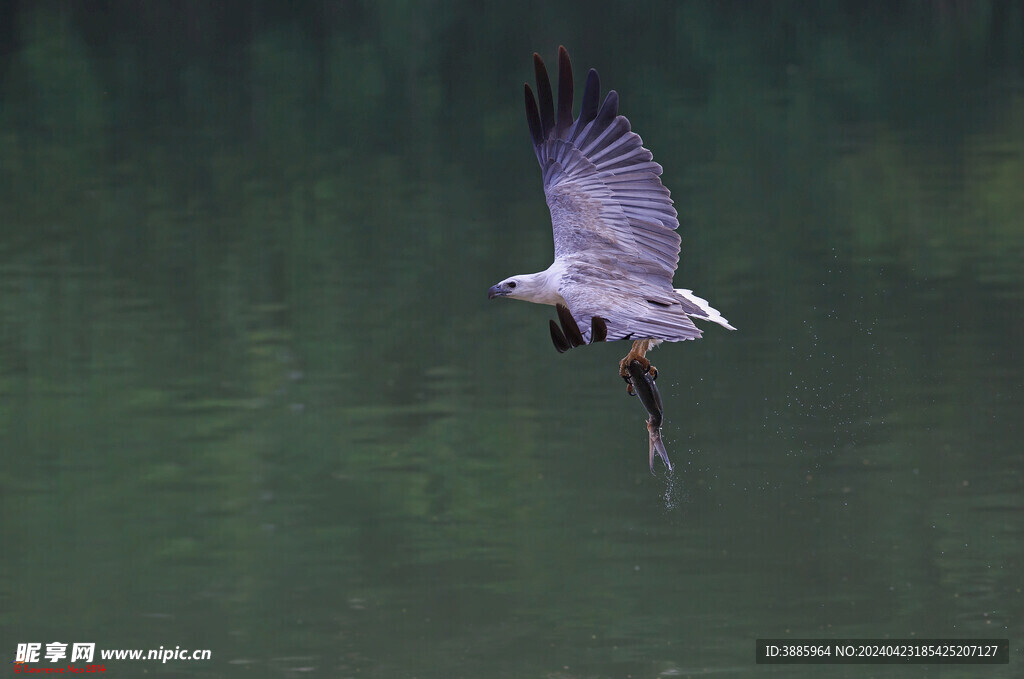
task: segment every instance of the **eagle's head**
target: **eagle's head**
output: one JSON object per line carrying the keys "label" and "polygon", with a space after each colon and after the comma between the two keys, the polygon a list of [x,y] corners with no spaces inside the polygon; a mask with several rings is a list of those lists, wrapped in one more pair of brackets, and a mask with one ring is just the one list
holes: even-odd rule
{"label": "eagle's head", "polygon": [[519,299],[524,299],[529,287],[528,282],[517,276],[506,279],[491,287],[488,292],[488,299],[493,299],[499,297],[507,297]]}
{"label": "eagle's head", "polygon": [[559,285],[563,268],[557,261],[547,270],[531,274],[521,274],[510,277],[491,287],[488,292],[488,298],[505,297],[536,303],[552,305],[565,302],[559,291]]}

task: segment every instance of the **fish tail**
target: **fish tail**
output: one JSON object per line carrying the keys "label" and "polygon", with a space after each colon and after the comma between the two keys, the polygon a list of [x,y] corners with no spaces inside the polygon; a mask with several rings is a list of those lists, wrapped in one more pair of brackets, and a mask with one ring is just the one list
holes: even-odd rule
{"label": "fish tail", "polygon": [[673,469],[664,445],[661,434],[661,428],[648,423],[649,437],[649,463],[652,474],[653,472],[653,463],[655,452],[660,457],[670,473]]}

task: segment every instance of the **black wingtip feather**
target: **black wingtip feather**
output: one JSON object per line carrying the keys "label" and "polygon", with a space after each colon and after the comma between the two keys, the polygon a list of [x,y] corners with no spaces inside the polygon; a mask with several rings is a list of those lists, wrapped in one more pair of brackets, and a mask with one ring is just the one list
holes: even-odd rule
{"label": "black wingtip feather", "polygon": [[541,124],[537,108],[537,104],[529,84],[525,84],[525,106],[529,129],[534,146],[539,146],[543,140]]}
{"label": "black wingtip feather", "polygon": [[595,315],[592,319],[592,324],[591,343],[598,342],[603,342],[607,340],[608,330],[606,320]]}
{"label": "black wingtip feather", "polygon": [[571,348],[569,343],[556,322],[552,319],[548,321],[552,340],[556,350],[560,353],[564,353]]}
{"label": "black wingtip feather", "polygon": [[556,304],[556,310],[565,336],[573,348],[585,344],[583,337],[578,325],[567,307],[562,304]]}
{"label": "black wingtip feather", "polygon": [[538,100],[543,139],[547,139],[554,126],[554,108],[550,81],[544,63],[539,54],[534,53],[535,76],[538,90],[537,95]]}
{"label": "black wingtip feather", "polygon": [[561,138],[564,132],[569,129],[573,122],[572,110],[574,93],[574,87],[571,63],[568,53],[564,46],[559,46],[558,55],[559,60],[558,105],[556,129],[556,137]]}
{"label": "black wingtip feather", "polygon": [[614,90],[610,90],[605,99],[597,116],[599,120],[598,127],[602,127],[612,121],[618,115],[618,105],[619,101],[617,92]]}
{"label": "black wingtip feather", "polygon": [[588,73],[584,89],[580,113],[573,128],[572,139],[578,138],[584,127],[596,118],[598,111],[600,88],[600,81],[598,73],[595,69],[590,69]]}
{"label": "black wingtip feather", "polygon": [[600,80],[599,75],[596,69],[591,68],[588,73],[584,93],[580,118],[586,119],[587,123],[597,115],[600,90]]}

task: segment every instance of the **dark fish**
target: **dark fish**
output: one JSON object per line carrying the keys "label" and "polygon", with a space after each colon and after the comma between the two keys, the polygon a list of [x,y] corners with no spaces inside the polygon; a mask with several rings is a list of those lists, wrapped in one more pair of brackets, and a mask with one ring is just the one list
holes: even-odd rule
{"label": "dark fish", "polygon": [[652,473],[655,451],[663,461],[670,472],[673,468],[662,440],[661,431],[663,420],[663,409],[660,394],[655,382],[655,375],[639,361],[633,359],[628,367],[632,392],[639,397],[649,415],[647,426],[649,433],[649,462]]}

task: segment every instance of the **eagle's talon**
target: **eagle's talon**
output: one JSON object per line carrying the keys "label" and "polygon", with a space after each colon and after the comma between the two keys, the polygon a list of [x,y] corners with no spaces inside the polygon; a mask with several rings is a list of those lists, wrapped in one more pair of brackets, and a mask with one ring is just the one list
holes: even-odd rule
{"label": "eagle's talon", "polygon": [[632,384],[633,383],[627,383],[627,395],[631,396],[635,395],[635,390]]}
{"label": "eagle's talon", "polygon": [[628,369],[629,362],[627,357],[620,361],[620,369],[619,373],[621,378],[628,384],[630,383],[631,379]]}
{"label": "eagle's talon", "polygon": [[649,365],[648,372],[653,380],[657,380],[658,375],[658,371],[655,366],[651,365]]}
{"label": "eagle's talon", "polygon": [[643,354],[638,352],[635,346],[624,358],[620,360],[619,371],[621,377],[628,383],[631,378],[629,368],[631,362],[636,361],[640,364],[643,372],[647,372],[651,366],[649,361],[645,358]]}

